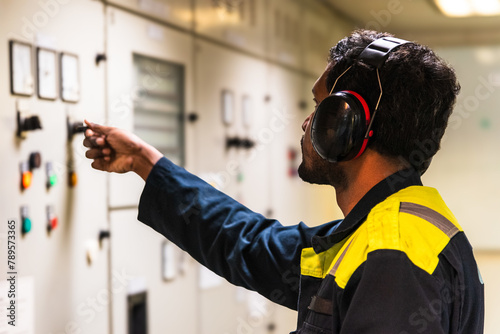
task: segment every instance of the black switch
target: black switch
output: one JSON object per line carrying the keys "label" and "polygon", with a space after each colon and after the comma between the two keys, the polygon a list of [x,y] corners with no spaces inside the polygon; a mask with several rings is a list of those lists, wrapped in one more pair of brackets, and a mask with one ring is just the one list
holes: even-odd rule
{"label": "black switch", "polygon": [[250,149],[254,147],[255,146],[255,142],[252,140],[248,138],[244,138],[246,139],[242,139],[241,143],[241,147],[245,149]]}
{"label": "black switch", "polygon": [[37,115],[33,115],[25,118],[22,118],[20,113],[18,110],[17,115],[17,136],[21,138],[22,138],[22,133],[28,131],[33,131],[38,129],[42,129],[41,121]]}
{"label": "black switch", "polygon": [[240,138],[238,137],[226,137],[226,149],[230,149],[232,147],[238,148],[240,147],[242,142]]}
{"label": "black switch", "polygon": [[67,130],[68,140],[72,140],[73,136],[78,133],[84,133],[88,128],[84,123],[80,122],[70,122],[69,118],[67,118]]}
{"label": "black switch", "polygon": [[102,243],[104,239],[110,238],[110,231],[106,230],[101,230],[99,233],[99,238],[98,236],[99,242],[100,247],[102,247]]}

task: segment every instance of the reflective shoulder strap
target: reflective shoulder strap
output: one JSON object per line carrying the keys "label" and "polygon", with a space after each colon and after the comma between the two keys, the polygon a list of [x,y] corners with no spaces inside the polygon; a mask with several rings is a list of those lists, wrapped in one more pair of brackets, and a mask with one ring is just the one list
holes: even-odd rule
{"label": "reflective shoulder strap", "polygon": [[335,263],[331,270],[329,274],[333,276],[335,276],[339,266],[352,243],[353,240],[353,238],[345,248]]}
{"label": "reflective shoulder strap", "polygon": [[449,220],[438,212],[425,206],[414,203],[408,202],[401,202],[400,208],[400,212],[411,214],[415,216],[419,217],[427,221],[437,227],[451,239],[455,235],[459,232],[459,228]]}

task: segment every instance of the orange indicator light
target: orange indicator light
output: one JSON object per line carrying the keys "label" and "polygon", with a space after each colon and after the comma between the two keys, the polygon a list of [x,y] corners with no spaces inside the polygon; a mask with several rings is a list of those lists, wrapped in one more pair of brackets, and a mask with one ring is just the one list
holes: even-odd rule
{"label": "orange indicator light", "polygon": [[78,182],[78,177],[76,173],[77,172],[72,171],[70,172],[69,173],[69,178],[68,183],[69,181],[69,186],[72,187],[76,186]]}
{"label": "orange indicator light", "polygon": [[32,182],[32,172],[30,171],[26,171],[22,173],[22,185],[23,189],[26,189],[30,187]]}

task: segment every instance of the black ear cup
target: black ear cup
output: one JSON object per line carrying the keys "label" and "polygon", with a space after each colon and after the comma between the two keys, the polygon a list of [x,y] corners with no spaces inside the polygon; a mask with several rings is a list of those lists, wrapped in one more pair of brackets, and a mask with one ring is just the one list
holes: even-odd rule
{"label": "black ear cup", "polygon": [[[372,116],[366,102],[361,95],[353,91],[341,91],[331,94],[321,102],[317,108],[311,124],[311,139],[314,149],[322,158],[331,162],[337,162],[351,160],[357,158],[365,151],[369,139],[373,134],[371,128],[382,94],[382,89],[379,72],[392,50],[404,44],[410,42],[392,37],[382,37],[369,44],[359,55],[359,61],[372,66],[376,68],[380,93],[378,101]],[[352,64],[337,78],[331,90],[333,91],[338,80],[351,69]]]}
{"label": "black ear cup", "polygon": [[316,151],[322,158],[332,162],[337,162],[350,160],[359,156],[366,149],[367,140],[365,136],[370,120],[370,112],[367,103],[358,93],[351,91],[339,91],[325,98],[318,106],[312,121],[311,128],[311,138],[313,146]]}

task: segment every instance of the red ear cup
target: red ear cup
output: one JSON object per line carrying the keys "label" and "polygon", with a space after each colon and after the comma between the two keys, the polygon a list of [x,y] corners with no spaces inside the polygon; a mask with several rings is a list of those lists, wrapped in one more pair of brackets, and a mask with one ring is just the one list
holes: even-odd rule
{"label": "red ear cup", "polygon": [[325,98],[318,106],[314,115],[311,126],[311,138],[313,146],[316,151],[322,158],[332,162],[337,162],[351,160],[361,155],[366,148],[368,140],[365,136],[370,120],[371,115],[367,104],[363,97],[357,93],[352,91],[339,91]]}

